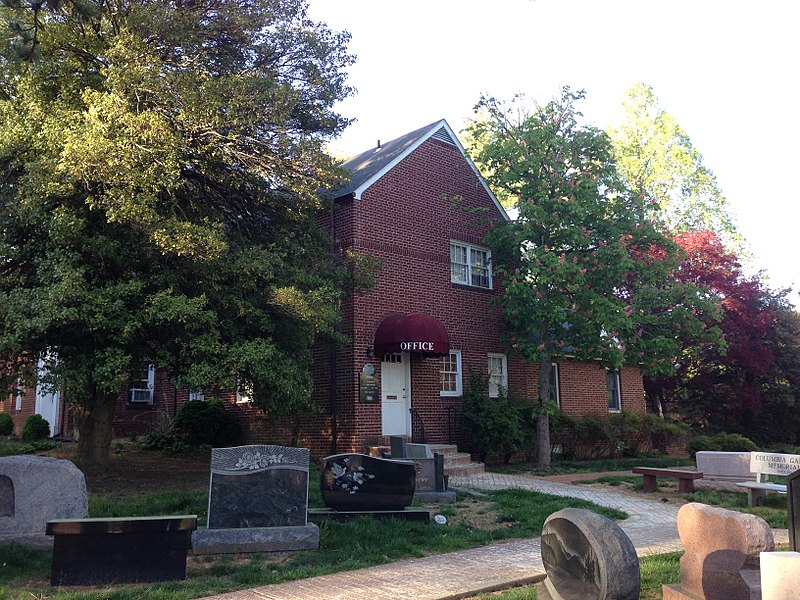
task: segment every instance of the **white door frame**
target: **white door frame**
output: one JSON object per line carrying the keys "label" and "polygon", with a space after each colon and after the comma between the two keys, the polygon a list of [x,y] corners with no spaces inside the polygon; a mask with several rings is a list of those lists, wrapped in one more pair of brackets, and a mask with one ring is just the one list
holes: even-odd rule
{"label": "white door frame", "polygon": [[404,352],[400,354],[403,373],[402,377],[403,381],[403,388],[401,393],[403,397],[403,431],[388,431],[384,417],[384,404],[386,400],[387,393],[396,391],[394,390],[387,390],[384,386],[386,379],[384,375],[384,365],[393,363],[381,363],[381,435],[404,435],[409,436],[412,434],[411,413],[411,382],[410,353]]}
{"label": "white door frame", "polygon": [[50,427],[50,435],[53,436],[58,433],[60,410],[60,390],[52,384],[41,384],[41,378],[47,375],[48,371],[44,365],[44,361],[40,360],[37,371],[37,377],[35,397],[35,406],[34,413],[42,416],[48,423]]}

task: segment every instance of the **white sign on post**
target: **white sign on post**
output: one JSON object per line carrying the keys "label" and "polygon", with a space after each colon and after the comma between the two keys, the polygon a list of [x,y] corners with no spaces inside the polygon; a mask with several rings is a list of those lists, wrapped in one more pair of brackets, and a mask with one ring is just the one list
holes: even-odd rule
{"label": "white sign on post", "polygon": [[800,455],[772,453],[755,452],[751,452],[751,457],[750,468],[752,473],[760,473],[772,475],[780,475],[787,476],[800,469]]}

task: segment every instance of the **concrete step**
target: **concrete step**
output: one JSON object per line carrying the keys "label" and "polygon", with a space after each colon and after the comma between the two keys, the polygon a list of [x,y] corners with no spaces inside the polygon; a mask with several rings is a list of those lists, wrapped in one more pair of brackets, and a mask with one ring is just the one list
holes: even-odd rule
{"label": "concrete step", "polygon": [[[432,452],[444,455],[444,473],[451,476],[462,477],[480,474],[485,472],[483,463],[473,461],[470,454],[458,451],[457,445],[453,444],[429,444]],[[380,457],[382,452],[389,452],[389,446],[375,446],[370,448],[370,455]]]}
{"label": "concrete step", "polygon": [[484,463],[476,462],[470,462],[472,463],[457,465],[449,468],[445,465],[445,474],[452,477],[466,477],[483,474],[485,471],[485,467]]}
{"label": "concrete step", "polygon": [[461,465],[468,464],[473,462],[471,455],[467,453],[463,453],[459,452],[459,453],[447,455],[444,456],[444,460],[445,470],[449,467],[455,467]]}
{"label": "concrete step", "polygon": [[458,450],[457,445],[453,444],[429,444],[429,446],[434,453],[442,454],[445,456],[445,460],[452,455],[458,454]]}

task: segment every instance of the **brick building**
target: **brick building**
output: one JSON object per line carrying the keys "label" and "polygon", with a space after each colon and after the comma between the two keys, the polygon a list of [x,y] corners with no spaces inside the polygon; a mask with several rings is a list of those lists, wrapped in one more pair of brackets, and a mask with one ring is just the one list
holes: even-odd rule
{"label": "brick building", "polygon": [[[318,415],[275,423],[259,415],[242,393],[217,394],[236,412],[244,426],[246,442],[296,444],[311,448],[315,456],[344,451],[363,451],[369,446],[386,442],[387,435],[423,436],[430,443],[453,442],[461,407],[461,396],[470,370],[490,376],[490,395],[496,395],[498,386],[507,387],[516,397],[535,398],[537,368],[507,354],[500,341],[500,328],[490,302],[501,292],[492,278],[490,250],[481,243],[492,222],[509,219],[445,121],[439,121],[354,157],[342,166],[353,176],[348,185],[336,193],[332,209],[319,222],[334,238],[337,252],[370,253],[383,263],[373,290],[347,299],[343,306],[341,329],[350,342],[343,344],[326,344],[314,349],[315,400],[320,408]],[[623,411],[645,412],[643,381],[637,368],[625,368],[619,373],[607,372],[596,364],[566,360],[553,366],[557,382],[556,396],[562,410],[572,416]],[[191,394],[173,387],[165,373],[144,364],[128,390],[121,394],[116,416],[116,435],[142,432],[161,420],[170,419]],[[1,409],[14,415],[16,425],[35,410],[45,412],[54,434],[71,435],[71,420],[59,400],[31,390],[17,398],[8,398]]]}

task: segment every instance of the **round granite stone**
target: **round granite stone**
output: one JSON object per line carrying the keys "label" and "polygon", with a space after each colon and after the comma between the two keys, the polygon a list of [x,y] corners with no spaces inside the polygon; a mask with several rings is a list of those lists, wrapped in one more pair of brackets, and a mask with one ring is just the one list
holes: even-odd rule
{"label": "round granite stone", "polygon": [[589,510],[568,508],[551,514],[545,522],[541,538],[541,553],[547,577],[544,584],[554,600],[638,600],[640,592],[640,578],[639,563],[634,546],[618,525],[611,520]]}

